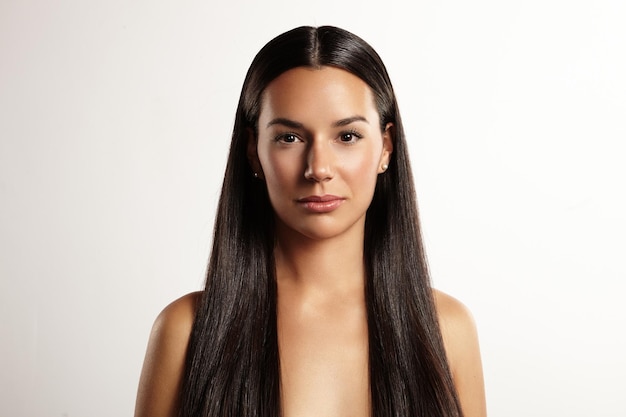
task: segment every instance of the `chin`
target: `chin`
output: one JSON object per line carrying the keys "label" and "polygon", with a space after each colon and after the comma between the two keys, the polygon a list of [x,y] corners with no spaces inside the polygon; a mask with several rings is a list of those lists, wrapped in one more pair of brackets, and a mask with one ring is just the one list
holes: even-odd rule
{"label": "chin", "polygon": [[290,225],[283,222],[281,229],[293,237],[300,236],[305,239],[316,241],[320,241],[352,236],[362,236],[364,229],[364,218],[350,221],[344,221],[340,222],[335,219],[316,219],[319,221],[307,221],[306,224],[301,223],[297,225]]}

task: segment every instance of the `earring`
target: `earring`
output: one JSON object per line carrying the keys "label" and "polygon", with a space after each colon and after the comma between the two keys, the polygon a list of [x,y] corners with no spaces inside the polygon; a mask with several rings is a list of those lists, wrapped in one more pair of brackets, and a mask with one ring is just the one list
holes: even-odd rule
{"label": "earring", "polygon": [[388,169],[388,165],[387,164],[383,164],[382,167],[381,167],[383,171],[386,171]]}
{"label": "earring", "polygon": [[254,178],[258,178],[259,176],[257,172],[254,172],[253,174]]}

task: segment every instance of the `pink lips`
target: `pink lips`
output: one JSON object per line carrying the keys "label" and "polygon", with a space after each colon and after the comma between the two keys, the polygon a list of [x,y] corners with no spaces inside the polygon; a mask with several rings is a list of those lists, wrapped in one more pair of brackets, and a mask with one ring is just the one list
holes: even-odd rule
{"label": "pink lips", "polygon": [[308,210],[317,213],[325,213],[330,212],[334,210],[340,206],[345,200],[345,198],[337,196],[331,195],[324,195],[322,196],[310,196],[302,198],[297,200],[297,204],[298,203]]}

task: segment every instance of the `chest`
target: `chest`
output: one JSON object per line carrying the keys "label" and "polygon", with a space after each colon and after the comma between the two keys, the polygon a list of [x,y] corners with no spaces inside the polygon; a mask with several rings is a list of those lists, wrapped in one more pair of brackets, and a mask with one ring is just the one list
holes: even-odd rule
{"label": "chest", "polygon": [[335,308],[322,311],[308,311],[284,306],[278,310],[278,334],[281,374],[281,392],[283,413],[285,417],[323,416],[328,417],[364,417],[369,416],[370,405],[368,359],[368,342],[367,323],[364,308]]}

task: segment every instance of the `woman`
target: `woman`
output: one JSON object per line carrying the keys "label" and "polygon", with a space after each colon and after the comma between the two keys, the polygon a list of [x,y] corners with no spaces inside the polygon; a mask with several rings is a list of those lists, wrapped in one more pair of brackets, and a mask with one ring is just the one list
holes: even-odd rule
{"label": "woman", "polygon": [[139,387],[135,416],[454,416],[477,417],[486,415],[480,357],[475,327],[467,310],[458,301],[431,288],[420,236],[414,190],[401,120],[392,86],[382,61],[369,45],[351,33],[332,27],[298,27],[271,40],[255,57],[245,79],[237,111],[230,153],[217,214],[205,291],[187,295],[166,307],[154,324]]}

